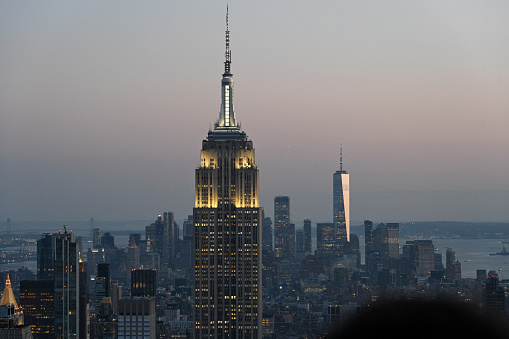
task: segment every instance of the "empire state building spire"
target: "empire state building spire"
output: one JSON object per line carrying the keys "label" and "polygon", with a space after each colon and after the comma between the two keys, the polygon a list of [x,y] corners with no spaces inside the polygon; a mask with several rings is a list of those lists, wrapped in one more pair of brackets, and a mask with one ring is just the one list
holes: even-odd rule
{"label": "empire state building spire", "polygon": [[225,33],[226,37],[225,41],[226,40],[225,65],[225,74],[230,74],[231,56],[231,52],[229,48],[230,38],[229,40],[229,36],[230,30],[229,32],[228,13],[228,6],[227,4],[226,21],[226,31]]}
{"label": "empire state building spire", "polygon": [[221,84],[221,90],[222,96],[221,107],[218,120],[215,125],[215,131],[226,132],[234,132],[238,133],[240,130],[240,126],[238,126],[235,118],[234,107],[234,96],[233,75],[231,72],[231,60],[230,39],[230,35],[228,17],[228,6],[227,4],[226,21],[226,29],[225,36],[226,40],[225,63],[224,61],[225,68]]}
{"label": "empire state building spire", "polygon": [[194,338],[199,339],[258,339],[262,338],[262,249],[262,209],[259,204],[259,171],[255,162],[255,153],[253,142],[249,140],[236,121],[233,109],[233,79],[230,71],[231,55],[229,47],[228,7],[226,17],[226,52],[225,68],[221,83],[222,102],[219,118],[213,130],[209,130],[207,139],[202,141],[199,167],[195,169],[195,205],[193,209],[194,277]]}

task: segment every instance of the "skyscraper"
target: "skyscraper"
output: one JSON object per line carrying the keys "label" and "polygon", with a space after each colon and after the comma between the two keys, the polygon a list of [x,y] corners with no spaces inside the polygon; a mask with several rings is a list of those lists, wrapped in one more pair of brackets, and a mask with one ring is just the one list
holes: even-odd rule
{"label": "skyscraper", "polygon": [[452,281],[457,281],[461,279],[461,264],[457,259],[456,261],[455,252],[450,248],[449,247],[446,251],[446,273],[445,271],[446,278]]}
{"label": "skyscraper", "polygon": [[156,302],[155,297],[132,297],[130,298],[123,298],[119,300],[118,315],[118,339],[156,339]]}
{"label": "skyscraper", "polygon": [[304,250],[307,254],[312,252],[312,234],[311,223],[311,219],[304,219],[303,225],[304,235]]}
{"label": "skyscraper", "polygon": [[349,174],[343,169],[342,158],[342,145],[340,151],[340,169],[333,174],[333,222],[335,226],[337,254],[342,256],[345,243],[350,240],[350,217]]}
{"label": "skyscraper", "polygon": [[292,261],[295,259],[295,227],[290,221],[290,197],[286,196],[276,196],[274,199],[274,258],[279,261],[285,259]]}
{"label": "skyscraper", "polygon": [[369,220],[365,220],[364,222],[365,240],[365,260],[366,270],[371,273],[373,268],[373,222]]}
{"label": "skyscraper", "polygon": [[44,280],[53,280],[54,286],[54,332],[55,338],[79,338],[79,256],[74,234],[66,231],[63,233],[45,234],[43,238],[38,241],[38,278]]}
{"label": "skyscraper", "polygon": [[253,143],[241,129],[235,118],[233,95],[233,76],[230,71],[231,59],[227,9],[226,22],[226,54],[225,67],[221,83],[222,102],[218,120],[213,130],[209,130],[207,139],[202,141],[201,159],[200,166],[196,169],[195,206],[193,210],[194,230],[194,317],[196,338],[261,338],[262,303],[261,292],[261,209],[259,205],[259,188],[258,169],[255,163]]}
{"label": "skyscraper", "polygon": [[156,297],[156,270],[152,269],[136,269],[131,271],[131,296],[136,297]]}
{"label": "skyscraper", "polygon": [[272,223],[272,219],[269,217],[263,217],[262,222],[262,251],[264,254],[267,253],[272,253],[273,251],[273,238]]}
{"label": "skyscraper", "polygon": [[324,260],[327,261],[331,260],[335,253],[335,223],[317,223],[317,255]]}
{"label": "skyscraper", "polygon": [[395,258],[399,257],[399,223],[388,223],[386,224],[379,224],[376,229],[373,230],[373,237],[372,250],[378,252],[381,258]]}
{"label": "skyscraper", "polygon": [[25,323],[32,327],[32,332],[35,338],[44,339],[54,339],[54,284],[52,280],[22,280],[20,283],[20,304],[24,311]]}

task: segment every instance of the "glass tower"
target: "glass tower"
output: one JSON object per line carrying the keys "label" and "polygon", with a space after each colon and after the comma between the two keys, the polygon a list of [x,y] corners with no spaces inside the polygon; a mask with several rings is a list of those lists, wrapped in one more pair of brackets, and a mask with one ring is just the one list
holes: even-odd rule
{"label": "glass tower", "polygon": [[343,253],[346,242],[350,241],[350,217],[349,174],[343,169],[342,162],[342,148],[341,146],[340,157],[340,169],[333,174],[333,222],[335,226],[337,254],[341,256]]}
{"label": "glass tower", "polygon": [[195,172],[195,206],[193,210],[194,232],[194,325],[196,338],[261,338],[262,299],[261,294],[261,251],[262,231],[261,222],[262,210],[259,205],[259,175],[255,161],[253,144],[236,122],[233,103],[233,76],[230,71],[231,55],[229,48],[228,10],[226,20],[226,61],[221,83],[222,102],[218,120],[202,144],[200,165]]}
{"label": "glass tower", "polygon": [[65,231],[64,233],[46,234],[38,241],[38,278],[42,280],[52,280],[54,288],[54,337],[59,339],[72,338],[79,338],[79,257],[78,248],[75,240],[74,233]]}

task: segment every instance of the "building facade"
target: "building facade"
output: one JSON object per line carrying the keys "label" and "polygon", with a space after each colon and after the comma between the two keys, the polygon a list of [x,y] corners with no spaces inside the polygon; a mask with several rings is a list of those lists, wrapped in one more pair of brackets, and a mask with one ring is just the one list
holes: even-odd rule
{"label": "building facade", "polygon": [[261,224],[262,210],[259,205],[259,194],[258,169],[255,163],[253,143],[241,129],[235,118],[233,95],[233,76],[230,71],[231,59],[229,44],[228,13],[227,17],[226,44],[226,61],[221,83],[222,102],[218,121],[202,143],[200,166],[195,171],[195,206],[193,210],[194,232],[194,324],[195,338],[261,338],[262,304],[261,291],[261,252],[262,230]]}
{"label": "building facade", "polygon": [[54,288],[54,337],[58,339],[75,338],[79,338],[79,256],[78,247],[73,233],[66,230],[64,233],[45,234],[38,242],[38,279],[45,280],[52,280]]}
{"label": "building facade", "polygon": [[55,338],[54,331],[54,284],[52,280],[22,280],[20,283],[20,304],[24,311],[25,323],[31,326],[33,335],[35,338],[44,339],[51,339]]}
{"label": "building facade", "polygon": [[340,169],[333,174],[333,222],[335,226],[336,247],[337,253],[339,256],[343,255],[345,243],[350,241],[350,205],[349,174],[343,169],[342,162],[342,149],[341,147],[340,156]]}
{"label": "building facade", "polygon": [[274,199],[274,256],[277,261],[286,260],[293,261],[295,258],[295,227],[291,223],[290,196],[276,196]]}
{"label": "building facade", "polygon": [[155,297],[146,298],[144,297],[132,297],[130,298],[123,298],[119,300],[118,315],[118,339],[156,339],[156,302]]}
{"label": "building facade", "polygon": [[312,253],[312,232],[311,219],[304,219],[303,223],[304,237],[304,252],[308,253],[308,254]]}

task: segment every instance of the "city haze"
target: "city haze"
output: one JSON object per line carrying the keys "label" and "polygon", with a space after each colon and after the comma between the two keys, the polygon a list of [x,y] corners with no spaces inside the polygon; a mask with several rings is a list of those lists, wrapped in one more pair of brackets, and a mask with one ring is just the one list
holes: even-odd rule
{"label": "city haze", "polygon": [[[445,220],[470,221],[509,221],[509,63],[509,2],[406,2],[398,1],[350,3],[341,1],[301,2],[292,1],[260,2],[234,1],[229,4],[236,116],[256,147],[256,162],[260,169],[261,204],[272,217],[275,195],[290,195],[293,221],[299,227],[305,217],[317,222],[332,221],[332,174],[339,169],[339,146],[343,144],[343,166],[350,174],[351,220],[412,221]],[[163,211],[175,211],[178,221],[191,213],[194,202],[194,169],[199,165],[201,142],[217,118],[220,106],[220,82],[224,58],[225,2],[186,2],[182,1],[144,3],[117,1],[60,2],[33,2],[3,2],[0,6],[0,220],[131,220],[150,220]]]}

